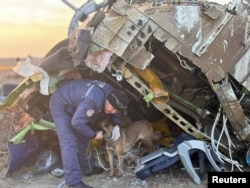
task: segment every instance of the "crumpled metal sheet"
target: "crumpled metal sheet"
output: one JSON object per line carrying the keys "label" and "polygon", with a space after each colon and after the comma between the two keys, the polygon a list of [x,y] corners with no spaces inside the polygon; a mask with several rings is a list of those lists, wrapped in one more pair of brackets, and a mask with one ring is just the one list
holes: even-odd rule
{"label": "crumpled metal sheet", "polygon": [[243,55],[233,69],[233,75],[235,78],[237,80],[244,86],[249,90],[250,90],[250,58],[250,47],[247,52]]}
{"label": "crumpled metal sheet", "polygon": [[[250,131],[243,131],[242,127],[240,126],[245,125],[247,117],[244,114],[243,109],[242,109],[238,100],[234,92],[230,83],[224,83],[220,85],[218,84],[214,87],[216,92],[225,112],[226,113],[229,120],[234,129],[235,130],[236,130],[241,139],[245,140],[250,138],[250,135],[248,135],[246,134]],[[249,123],[248,125],[248,129],[250,129]]]}
{"label": "crumpled metal sheet", "polygon": [[[129,63],[140,69],[145,69],[150,63],[153,57],[151,53],[145,49],[144,45],[152,34],[157,29],[157,25],[146,17],[142,13],[132,6],[128,6],[128,4],[120,1],[118,1],[112,8],[103,21],[99,24],[92,37],[92,41],[97,44],[111,51],[118,56],[119,56]],[[105,35],[105,37],[102,36]]]}

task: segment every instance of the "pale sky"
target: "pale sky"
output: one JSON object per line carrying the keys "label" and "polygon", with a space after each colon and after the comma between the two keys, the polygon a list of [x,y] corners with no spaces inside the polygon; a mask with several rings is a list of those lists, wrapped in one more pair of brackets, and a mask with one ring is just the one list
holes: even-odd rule
{"label": "pale sky", "polygon": [[[69,7],[61,0],[0,0],[0,22],[1,26],[0,33],[0,58],[19,57],[26,57],[29,55],[36,57],[42,57],[56,44],[63,39],[67,37],[68,26],[75,11]],[[76,7],[80,7],[85,0],[67,0]],[[227,2],[230,0],[216,0],[222,2]]]}
{"label": "pale sky", "polygon": [[[75,14],[74,10],[67,6],[63,1],[59,0],[0,0],[0,42],[1,40],[0,49],[0,58],[5,57],[25,57],[29,55],[37,57],[42,57],[58,42],[67,37],[68,27],[72,17]],[[80,7],[82,2],[85,0],[70,0],[68,1],[77,7]]]}

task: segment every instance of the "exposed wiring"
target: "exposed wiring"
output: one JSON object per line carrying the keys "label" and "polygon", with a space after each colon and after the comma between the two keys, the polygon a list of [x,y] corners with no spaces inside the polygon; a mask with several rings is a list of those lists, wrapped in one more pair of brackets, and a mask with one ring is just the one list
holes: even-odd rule
{"label": "exposed wiring", "polygon": [[[214,122],[212,127],[211,136],[211,144],[213,149],[217,155],[217,157],[221,160],[225,161],[229,163],[231,163],[232,167],[231,170],[232,172],[235,165],[238,169],[238,170],[242,171],[242,165],[240,165],[238,161],[233,160],[232,155],[231,147],[235,147],[231,139],[226,125],[227,119],[227,118],[224,114],[223,117],[223,126],[221,132],[217,141],[218,144],[216,146],[214,137],[215,129],[221,116],[222,112],[222,107],[220,106]],[[228,143],[229,157],[226,156],[222,154],[219,150],[219,144],[222,138],[224,132],[227,138]]]}
{"label": "exposed wiring", "polygon": [[191,71],[189,72],[193,72],[195,68],[193,66],[193,68],[188,65],[184,59],[183,61],[177,53],[174,54],[177,56],[177,57],[181,66],[185,69]]}
{"label": "exposed wiring", "polygon": [[[140,160],[139,156],[137,156],[132,153],[128,151],[125,155],[121,156],[119,156],[120,159],[118,165],[117,164],[117,169],[120,170],[123,176],[135,176],[136,174],[136,170],[140,163],[139,162],[139,158]],[[130,159],[133,163],[134,161],[135,166],[129,167],[127,167],[127,171],[124,171],[124,169],[120,169],[119,166],[120,166],[120,162],[124,163],[124,162],[127,158],[127,160]],[[122,166],[123,168],[123,165]]]}
{"label": "exposed wiring", "polygon": [[106,171],[110,170],[108,169],[110,168],[106,168],[103,161],[99,155],[99,154],[96,148],[94,148],[95,150],[97,160],[100,167]]}

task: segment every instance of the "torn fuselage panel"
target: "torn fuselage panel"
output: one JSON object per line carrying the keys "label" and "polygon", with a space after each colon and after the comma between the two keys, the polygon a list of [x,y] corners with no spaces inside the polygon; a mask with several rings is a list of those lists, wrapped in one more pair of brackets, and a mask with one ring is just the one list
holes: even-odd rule
{"label": "torn fuselage panel", "polygon": [[[147,3],[138,5],[134,4],[128,4],[122,1],[117,1],[111,8],[102,21],[96,28],[92,37],[92,42],[111,51],[128,63],[142,70],[149,66],[155,59],[164,60],[165,52],[157,49],[157,43],[154,50],[151,46],[150,40],[158,40],[169,51],[176,55],[177,62],[191,75],[198,68],[205,74],[208,84],[213,88],[215,83],[219,83],[219,88],[224,88],[220,83],[230,74],[235,75],[239,74],[232,71],[239,67],[237,64],[241,58],[241,66],[246,67],[248,57],[244,54],[250,49],[245,45],[246,41],[247,17],[239,14],[244,13],[244,6],[237,6],[239,16],[228,11],[226,6],[214,3],[205,2],[195,5],[185,5],[175,6],[167,4],[162,4],[158,6],[151,5]],[[229,90],[213,90],[222,104],[223,108],[236,132],[242,131],[241,126],[248,127],[246,123],[247,118],[242,109],[234,90],[230,90],[235,97],[233,102],[227,96]],[[195,90],[180,87],[182,94],[185,98],[197,99],[196,103],[203,107],[206,105],[205,99],[198,96],[194,97]],[[166,63],[175,71],[181,72],[182,70],[175,67],[175,62],[171,63],[167,61]],[[240,137],[244,139],[248,139],[249,135],[244,135],[243,131]],[[248,70],[244,74],[246,80],[248,77]],[[192,82],[192,77],[188,83]],[[187,64],[184,59],[188,60]],[[161,57],[155,57],[156,55]]]}

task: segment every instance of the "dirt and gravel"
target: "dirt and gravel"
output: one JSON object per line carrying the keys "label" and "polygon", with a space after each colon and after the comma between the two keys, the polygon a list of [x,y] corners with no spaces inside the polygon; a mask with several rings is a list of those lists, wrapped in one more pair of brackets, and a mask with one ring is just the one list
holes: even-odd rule
{"label": "dirt and gravel", "polygon": [[[153,174],[145,180],[141,180],[131,175],[127,175],[120,178],[113,178],[115,179],[108,178],[108,171],[104,171],[104,172],[98,175],[94,175],[89,177],[83,177],[83,181],[88,184],[96,188],[206,188],[207,186],[206,175],[199,185],[195,184],[191,179],[183,168],[179,167],[173,167],[162,171],[156,174]],[[2,174],[2,169],[1,172],[0,187],[7,188],[66,188],[67,186],[63,185],[64,177],[56,177],[49,172],[44,174],[38,175],[34,175],[33,172],[34,166],[31,164],[25,166],[16,172],[10,177],[4,177],[4,174]]]}
{"label": "dirt and gravel", "polygon": [[[206,174],[203,178],[200,185],[195,184],[191,178],[181,164],[179,164],[161,171],[156,174],[153,174],[145,180],[141,180],[137,178],[132,174],[126,175],[120,178],[116,178],[112,179],[108,177],[109,171],[104,171],[103,173],[89,177],[83,177],[83,181],[88,184],[96,188],[163,188],[186,188],[207,187],[207,181]],[[10,135],[8,135],[0,129],[2,138],[5,136],[6,140],[0,139],[2,140],[0,157],[1,155],[0,166],[0,187],[3,188],[63,188],[68,186],[63,185],[63,177],[57,177],[52,174],[51,175],[51,171],[38,175],[34,174],[35,160],[31,161],[15,172],[10,176],[7,177],[6,174],[8,167],[9,155],[5,143],[9,141],[6,139],[10,137]],[[23,78],[19,76],[10,68],[3,68],[8,65],[1,63],[2,70],[0,72],[0,87],[5,83],[17,84],[21,82]],[[11,62],[10,66],[13,66],[13,61],[9,61]],[[1,127],[3,124],[3,118],[1,121]],[[5,122],[5,124],[10,123],[12,122]]]}

